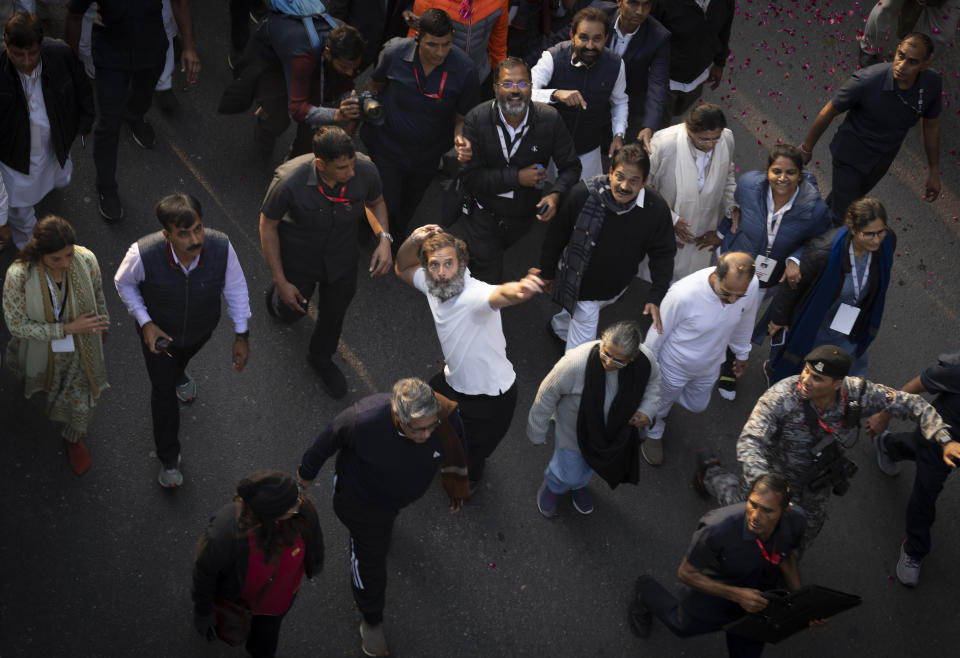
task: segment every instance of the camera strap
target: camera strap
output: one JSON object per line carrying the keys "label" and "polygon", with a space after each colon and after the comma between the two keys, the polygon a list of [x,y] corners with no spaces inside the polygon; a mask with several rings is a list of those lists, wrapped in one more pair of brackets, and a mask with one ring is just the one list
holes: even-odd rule
{"label": "camera strap", "polygon": [[[811,449],[811,454],[815,455],[833,441],[837,441],[843,449],[852,448],[859,439],[860,425],[863,410],[861,401],[866,387],[866,380],[861,377],[861,383],[856,398],[848,395],[845,387],[841,388],[842,401],[844,406],[843,415],[840,423],[832,426],[826,425],[809,400],[804,400],[805,423],[814,437],[820,439]],[[840,440],[834,433],[842,429],[848,430],[856,428],[856,434],[852,442],[848,445]]]}

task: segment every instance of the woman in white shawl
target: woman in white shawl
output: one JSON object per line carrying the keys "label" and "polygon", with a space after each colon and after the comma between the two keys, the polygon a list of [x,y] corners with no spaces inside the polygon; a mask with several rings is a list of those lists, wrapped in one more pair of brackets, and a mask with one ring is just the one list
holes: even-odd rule
{"label": "woman in white shawl", "polygon": [[[678,248],[674,263],[673,281],[711,265],[711,254],[722,242],[716,231],[720,218],[733,208],[736,184],[733,159],[734,139],[732,132],[726,126],[726,120],[721,108],[712,104],[700,104],[690,111],[684,123],[666,128],[655,133],[651,143],[651,169],[646,186],[653,188],[666,200],[672,212]],[[642,279],[650,276],[641,271]]]}

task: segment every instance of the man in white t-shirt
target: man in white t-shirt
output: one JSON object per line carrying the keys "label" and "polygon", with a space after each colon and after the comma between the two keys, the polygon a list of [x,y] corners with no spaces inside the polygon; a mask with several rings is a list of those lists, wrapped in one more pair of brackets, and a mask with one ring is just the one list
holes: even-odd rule
{"label": "man in white t-shirt", "polygon": [[517,401],[516,375],[506,355],[506,345],[499,310],[522,302],[543,291],[544,284],[534,268],[522,280],[493,285],[474,279],[466,268],[468,260],[467,245],[436,225],[426,225],[415,230],[398,250],[395,268],[400,279],[426,294],[444,356],[446,366],[429,382],[433,389],[459,403],[459,410],[464,423],[468,450],[467,462],[469,479],[473,485],[482,478],[486,458],[493,452],[509,428]]}

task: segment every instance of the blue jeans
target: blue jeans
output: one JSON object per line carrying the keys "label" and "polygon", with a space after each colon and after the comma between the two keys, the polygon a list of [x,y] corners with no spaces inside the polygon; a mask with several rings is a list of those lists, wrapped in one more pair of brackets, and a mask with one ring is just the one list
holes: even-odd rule
{"label": "blue jeans", "polygon": [[552,458],[545,470],[544,475],[545,483],[552,493],[559,495],[571,490],[575,490],[585,487],[593,475],[593,471],[585,461],[579,452],[555,447]]}

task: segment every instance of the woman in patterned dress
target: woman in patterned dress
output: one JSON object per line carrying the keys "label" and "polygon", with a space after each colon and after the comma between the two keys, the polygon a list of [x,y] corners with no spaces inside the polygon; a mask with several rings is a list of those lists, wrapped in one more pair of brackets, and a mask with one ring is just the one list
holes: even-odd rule
{"label": "woman in patterned dress", "polygon": [[72,469],[80,476],[90,468],[90,457],[83,440],[99,396],[107,387],[102,344],[109,328],[109,323],[98,262],[94,254],[76,243],[75,231],[65,219],[50,215],[36,224],[31,239],[8,269],[3,292],[4,317],[12,338],[7,347],[4,364],[9,372],[24,382],[24,394],[28,399],[39,393],[43,393],[45,411],[50,420],[65,425],[62,433]]}

